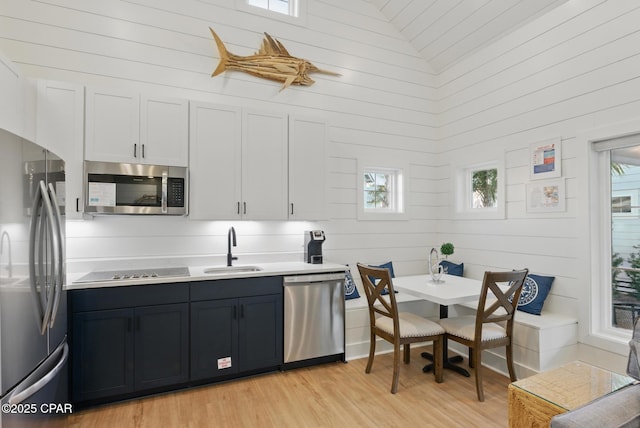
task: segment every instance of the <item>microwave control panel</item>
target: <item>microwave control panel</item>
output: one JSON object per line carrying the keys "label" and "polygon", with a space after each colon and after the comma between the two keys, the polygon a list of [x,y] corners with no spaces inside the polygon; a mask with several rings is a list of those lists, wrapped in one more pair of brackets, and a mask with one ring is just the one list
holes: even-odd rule
{"label": "microwave control panel", "polygon": [[170,207],[185,207],[184,183],[184,179],[180,178],[169,178],[167,185],[167,205]]}

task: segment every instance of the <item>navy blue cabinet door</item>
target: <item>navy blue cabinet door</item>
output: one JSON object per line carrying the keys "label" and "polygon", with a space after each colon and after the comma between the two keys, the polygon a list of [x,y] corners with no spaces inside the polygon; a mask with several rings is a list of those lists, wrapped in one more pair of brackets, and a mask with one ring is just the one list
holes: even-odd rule
{"label": "navy blue cabinet door", "polygon": [[238,314],[237,299],[223,299],[191,303],[191,380],[197,380],[238,373],[238,324],[237,320]]}
{"label": "navy blue cabinet door", "polygon": [[135,335],[135,373],[134,386],[136,391],[154,388],[187,382],[189,374],[188,368],[189,342],[189,308],[188,303],[179,303],[135,308],[134,315]]}
{"label": "navy blue cabinet door", "polygon": [[72,401],[76,402],[129,393],[134,390],[134,380],[133,376],[134,364],[133,357],[134,347],[132,321],[133,309],[116,309],[110,310],[77,313],[72,316],[72,378],[71,387]]}
{"label": "navy blue cabinet door", "polygon": [[265,296],[248,297],[239,300],[239,353],[241,370],[247,371],[275,366],[282,364],[283,340],[283,320],[282,295],[263,295]]}

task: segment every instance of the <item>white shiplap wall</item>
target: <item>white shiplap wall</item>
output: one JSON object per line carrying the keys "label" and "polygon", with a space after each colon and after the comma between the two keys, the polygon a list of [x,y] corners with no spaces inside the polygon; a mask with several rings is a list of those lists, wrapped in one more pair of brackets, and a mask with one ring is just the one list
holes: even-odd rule
{"label": "white shiplap wall", "polygon": [[[533,272],[557,277],[545,309],[580,317],[581,335],[587,335],[589,322],[582,308],[589,303],[591,232],[589,222],[589,202],[585,191],[590,175],[587,149],[576,136],[584,130],[638,118],[640,110],[640,3],[629,0],[614,1],[584,0],[568,2],[454,66],[436,78],[439,98],[438,135],[444,162],[455,163],[461,158],[475,159],[506,154],[507,220],[448,221],[448,207],[443,207],[438,216],[443,239],[455,241],[457,256],[465,260],[470,275],[477,275],[486,269],[526,266]],[[526,213],[525,186],[529,181],[528,162],[528,144],[554,138],[562,138],[562,175],[566,182],[566,211],[558,213]],[[586,348],[581,357],[623,372],[624,357],[600,349]],[[443,169],[441,192],[448,191],[451,179],[450,170]]]}
{"label": "white shiplap wall", "polygon": [[[326,259],[341,263],[394,261],[400,274],[424,271],[425,248],[434,244],[436,225],[431,219],[431,190],[437,180],[431,169],[438,164],[434,146],[436,123],[434,77],[427,72],[424,62],[407,41],[392,28],[378,10],[366,1],[309,0],[306,28],[239,11],[232,0],[131,0],[127,1],[45,0],[32,1],[3,0],[0,5],[0,49],[30,77],[77,82],[92,86],[124,88],[157,95],[181,97],[201,101],[288,112],[325,119],[329,125],[329,220],[321,223],[285,222],[197,222],[182,218],[132,217],[104,218],[75,222],[68,226],[68,254],[70,271],[93,269],[98,261],[125,258],[130,264],[148,264],[150,258],[169,257],[176,264],[195,260],[207,263],[224,263],[227,227],[234,225],[238,233],[237,253],[241,263],[253,260],[302,260],[303,230],[320,227],[327,232]],[[365,152],[376,152],[379,156],[411,161],[412,188],[409,197],[411,220],[377,223],[356,221],[356,157]],[[313,74],[316,84],[310,87],[291,87],[279,93],[280,84],[233,71],[211,79],[210,75],[218,63],[218,52],[207,27],[212,26],[232,52],[247,56],[260,47],[263,31],[279,39],[293,55],[309,59],[318,67],[342,73],[341,77]]]}

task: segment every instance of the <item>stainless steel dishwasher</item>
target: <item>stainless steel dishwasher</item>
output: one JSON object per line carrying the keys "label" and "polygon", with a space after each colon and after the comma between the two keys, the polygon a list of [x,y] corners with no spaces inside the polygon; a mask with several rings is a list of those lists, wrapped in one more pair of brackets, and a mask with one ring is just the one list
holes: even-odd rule
{"label": "stainless steel dishwasher", "polygon": [[284,277],[284,358],[285,368],[296,367],[331,361],[344,361],[345,353],[345,316],[344,289],[345,273],[333,273],[311,274]]}

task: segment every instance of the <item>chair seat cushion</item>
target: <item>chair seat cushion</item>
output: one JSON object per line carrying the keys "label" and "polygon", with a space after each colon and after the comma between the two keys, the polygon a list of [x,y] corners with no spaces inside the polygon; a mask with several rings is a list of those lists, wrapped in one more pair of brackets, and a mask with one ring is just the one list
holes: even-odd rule
{"label": "chair seat cushion", "polygon": [[[448,334],[460,337],[464,339],[471,340],[475,340],[475,316],[462,316],[458,317],[441,319],[439,322]],[[507,336],[504,328],[496,323],[488,323],[483,326],[482,335],[482,341],[486,341],[500,339]]]}
{"label": "chair seat cushion", "polygon": [[[398,314],[400,326],[400,337],[411,337],[430,336],[442,334],[446,331],[437,323],[415,314],[405,312],[401,312]],[[376,320],[376,326],[387,333],[393,334],[393,319],[386,317],[378,317]]]}

